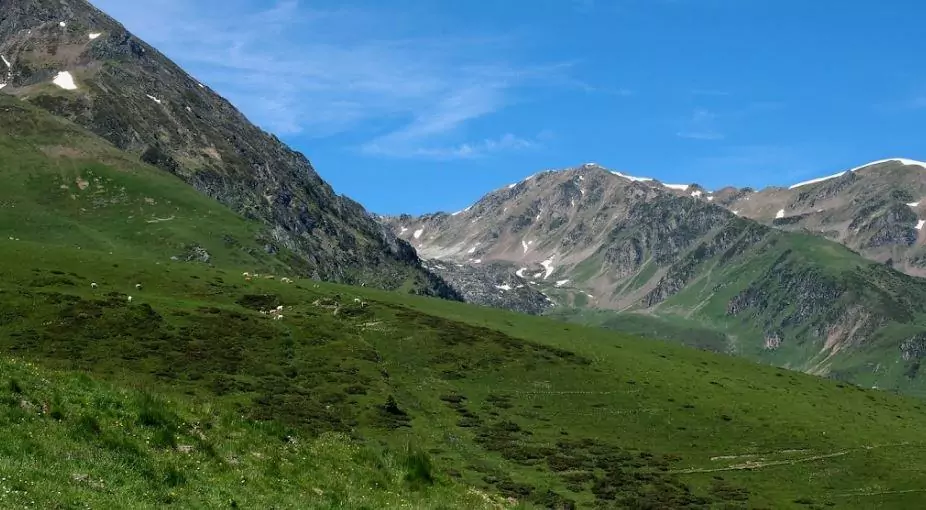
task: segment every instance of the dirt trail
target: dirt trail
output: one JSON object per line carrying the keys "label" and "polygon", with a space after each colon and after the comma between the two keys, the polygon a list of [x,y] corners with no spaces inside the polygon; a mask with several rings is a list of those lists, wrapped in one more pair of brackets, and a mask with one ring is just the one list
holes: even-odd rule
{"label": "dirt trail", "polygon": [[154,219],[150,220],[146,220],[147,223],[156,223],[175,220],[175,216],[171,216],[167,218],[159,218],[155,217]]}
{"label": "dirt trail", "polygon": [[718,456],[711,457],[710,461],[727,460],[750,457],[760,457],[760,461],[750,461],[718,468],[692,468],[670,471],[670,473],[679,474],[706,473],[728,471],[761,469],[767,467],[798,464],[842,456],[855,452],[891,447],[908,446],[923,446],[921,445],[912,445],[907,442],[878,445],[868,445],[829,453],[797,458],[767,461],[761,458],[766,456],[808,452],[808,450],[798,449],[781,450],[776,452],[764,454],[753,454]]}
{"label": "dirt trail", "polygon": [[670,473],[678,474],[705,473],[740,470],[750,470],[782,465],[790,465],[846,455],[851,450],[845,450],[837,452],[796,459],[769,461],[761,461],[757,462],[749,461],[741,464],[733,465],[721,468],[693,468],[682,470],[670,471]]}
{"label": "dirt trail", "polygon": [[867,497],[898,494],[919,493],[926,492],[926,489],[889,490],[868,490],[862,489],[857,492],[838,494],[833,495],[833,497],[847,498],[852,497]]}

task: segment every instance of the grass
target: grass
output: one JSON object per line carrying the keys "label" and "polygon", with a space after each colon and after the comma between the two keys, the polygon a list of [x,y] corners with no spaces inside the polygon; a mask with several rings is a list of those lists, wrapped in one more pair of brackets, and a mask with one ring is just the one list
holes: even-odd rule
{"label": "grass", "polygon": [[558,320],[602,328],[648,338],[677,342],[687,346],[719,353],[724,353],[730,350],[730,339],[716,330],[703,326],[697,322],[671,315],[664,317],[634,313],[624,313],[599,309],[556,307],[547,312],[546,316]]}
{"label": "grass", "polygon": [[[202,421],[204,407],[262,431],[278,430],[314,441],[343,441],[343,449],[391,453],[405,495],[436,479],[450,493],[464,498],[469,487],[536,508],[599,505],[668,508],[723,506],[758,508],[807,508],[793,501],[806,498],[844,508],[869,508],[873,497],[858,492],[917,490],[924,478],[921,445],[917,440],[926,413],[917,401],[661,342],[534,317],[394,293],[301,280],[289,286],[276,280],[245,282],[239,273],[190,263],[123,260],[114,268],[108,253],[48,248],[15,241],[0,248],[5,268],[0,276],[0,346],[8,353],[62,374],[87,373],[102,387],[134,388],[154,394],[155,400],[132,396],[131,421],[160,452],[193,442],[182,423]],[[168,478],[147,492],[157,498],[173,491],[184,505],[215,507],[227,494],[200,500],[185,492],[200,484]],[[918,500],[918,492],[878,495],[902,509]],[[258,312],[279,303],[284,306],[284,320],[273,321]],[[129,304],[122,289],[138,281],[145,285]],[[36,393],[35,403],[73,392],[63,389]],[[103,431],[113,418],[91,408],[90,413]],[[192,411],[165,410],[164,401],[184,402]],[[77,458],[93,458],[99,445],[91,441]],[[35,392],[26,376],[16,375],[16,386]],[[97,433],[93,422],[76,424],[90,436]],[[270,440],[251,437],[235,444],[264,444]],[[231,448],[221,433],[212,448]],[[124,498],[140,493],[126,480]],[[41,425],[56,430],[59,422],[42,418]],[[20,449],[3,457],[21,463]],[[747,461],[757,461],[755,469],[738,469]],[[190,479],[189,464],[177,472]],[[361,465],[357,477],[372,476]],[[105,283],[91,290],[90,279]],[[70,425],[74,411],[63,411]]]}
{"label": "grass", "polygon": [[[257,226],[182,186],[176,180],[85,137],[70,143],[71,127],[48,139],[50,117],[26,117],[17,134],[0,138],[0,379],[0,497],[0,506],[50,508],[114,507],[257,508],[784,508],[911,508],[921,501],[926,469],[921,438],[926,411],[920,401],[624,333],[365,287],[347,287],[298,278],[290,285],[278,278],[297,275],[298,264],[262,251]],[[212,254],[209,263],[173,259],[195,244]],[[242,272],[276,272],[276,279],[244,279]],[[282,321],[260,313],[282,305]],[[135,220],[167,215],[175,220],[150,223]],[[676,330],[683,324],[666,321],[659,328]]]}
{"label": "grass", "polygon": [[326,433],[313,437],[271,422],[252,421],[209,403],[194,404],[183,398],[162,398],[145,391],[98,382],[84,374],[53,371],[19,359],[1,359],[0,373],[9,386],[0,391],[0,508],[148,508],[168,506],[194,508],[491,508],[484,496],[436,475],[423,453],[412,450],[389,452],[360,445],[341,433]]}

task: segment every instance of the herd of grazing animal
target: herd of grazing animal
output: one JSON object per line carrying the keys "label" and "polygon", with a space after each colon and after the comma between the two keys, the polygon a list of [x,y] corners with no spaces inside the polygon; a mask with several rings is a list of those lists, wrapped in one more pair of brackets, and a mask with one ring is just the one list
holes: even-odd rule
{"label": "herd of grazing animal", "polygon": [[[261,315],[269,315],[274,320],[282,320],[284,307],[280,305],[275,308],[268,311],[264,310],[260,310]],[[261,278],[261,274],[255,273],[245,272],[241,274],[245,280],[249,282],[256,278]],[[367,303],[359,298],[354,298],[354,303],[359,305],[363,308],[367,307]],[[283,277],[278,280],[285,284],[289,284],[294,281],[288,277]],[[92,289],[99,289],[99,284],[92,281],[90,285]],[[263,278],[269,280],[275,280],[275,275],[264,275]],[[142,289],[141,283],[135,283],[135,289],[139,291]],[[130,304],[133,300],[133,296],[127,296],[127,300]],[[317,283],[313,288],[318,288]],[[340,300],[340,294],[336,297]]]}
{"label": "herd of grazing animal", "polygon": [[[98,289],[100,285],[95,282],[91,282],[91,284],[90,285],[92,289]],[[142,289],[142,285],[140,283],[136,283],[135,286],[136,290],[140,290]],[[133,300],[133,296],[129,295],[128,297],[127,295],[127,300],[130,304]]]}
{"label": "herd of grazing animal", "polygon": [[[254,279],[265,278],[263,279],[274,280],[276,277],[273,275],[261,275],[257,273],[244,272],[242,275],[246,281],[250,282]],[[286,277],[281,277],[280,282],[288,284],[294,281],[290,278]]]}

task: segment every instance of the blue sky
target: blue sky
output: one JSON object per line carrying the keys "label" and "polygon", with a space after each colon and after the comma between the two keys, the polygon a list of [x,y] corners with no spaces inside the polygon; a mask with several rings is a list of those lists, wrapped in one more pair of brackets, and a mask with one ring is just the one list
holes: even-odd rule
{"label": "blue sky", "polygon": [[707,187],[784,185],[889,157],[926,158],[926,67],[921,65],[926,46],[921,20],[926,16],[926,4],[916,0],[474,0],[341,0],[95,0],[96,4],[237,105],[249,118],[304,153],[332,186],[381,214],[460,210],[487,192],[542,170],[595,162],[617,170],[674,183],[697,182]]}

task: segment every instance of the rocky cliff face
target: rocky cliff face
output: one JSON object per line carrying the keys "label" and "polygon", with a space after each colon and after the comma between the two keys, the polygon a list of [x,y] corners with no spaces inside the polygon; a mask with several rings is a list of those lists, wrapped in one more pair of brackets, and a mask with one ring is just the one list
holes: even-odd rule
{"label": "rocky cliff face", "polygon": [[542,292],[517,275],[515,269],[509,264],[498,262],[481,265],[475,264],[461,264],[433,259],[425,261],[425,267],[442,278],[468,302],[535,315],[540,314],[553,306],[553,301]]}
{"label": "rocky cliff face", "polygon": [[[702,239],[724,233],[724,226],[737,220],[734,214],[711,204],[677,196],[660,183],[630,179],[595,165],[587,165],[579,168],[538,174],[521,182],[491,193],[468,209],[454,214],[434,214],[416,218],[405,216],[384,219],[397,234],[411,243],[423,257],[473,265],[485,261],[504,261],[518,268],[517,272],[536,288],[558,288],[595,296],[600,306],[623,308],[639,306],[655,288],[670,266]],[[732,242],[733,238],[723,237],[721,242]]]}
{"label": "rocky cliff face", "polygon": [[267,250],[285,246],[305,258],[311,277],[392,288],[410,284],[417,292],[448,297],[459,297],[437,277],[422,268],[414,250],[383,227],[356,202],[338,195],[318,176],[307,158],[249,122],[235,107],[110,18],[83,0],[0,1],[0,93],[12,94],[85,127],[124,150],[175,175],[244,216],[265,222]]}
{"label": "rocky cliff face", "polygon": [[871,259],[880,262],[912,275],[926,276],[926,236],[921,235],[926,213],[926,163],[898,158],[871,163],[834,175],[783,188],[770,188],[759,190],[728,188],[704,196],[740,215],[753,219],[782,230],[811,232],[841,243]]}
{"label": "rocky cliff face", "polygon": [[[547,295],[562,307],[583,306],[674,317],[715,327],[733,337],[731,352],[817,373],[837,373],[862,358],[849,359],[861,349],[890,353],[888,357],[912,357],[908,331],[926,331],[917,316],[926,310],[926,283],[869,261],[842,246],[818,236],[789,232],[748,219],[736,208],[755,199],[755,192],[730,188],[712,194],[695,185],[668,185],[621,174],[590,163],[576,168],[541,173],[491,193],[459,213],[382,218],[398,236],[409,241],[425,257],[475,274],[485,267],[508,264],[532,288]],[[874,232],[865,238],[871,242],[896,242],[894,225],[908,223],[911,206],[888,203],[883,204],[885,212],[859,224],[858,232]],[[474,301],[493,305],[479,296],[468,296]]]}

